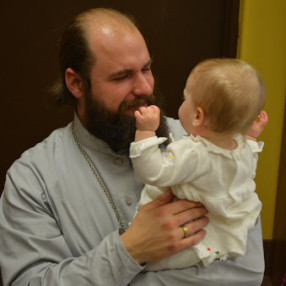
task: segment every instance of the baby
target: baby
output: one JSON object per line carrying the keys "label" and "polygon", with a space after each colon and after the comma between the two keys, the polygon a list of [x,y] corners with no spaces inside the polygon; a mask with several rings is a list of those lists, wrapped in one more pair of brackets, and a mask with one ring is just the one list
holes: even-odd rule
{"label": "baby", "polygon": [[[134,113],[137,127],[135,138],[130,147],[130,154],[136,174],[146,185],[142,192],[139,207],[151,201],[171,187],[172,191],[177,198],[200,202],[208,209],[209,223],[206,228],[206,234],[202,241],[196,245],[172,256],[157,262],[149,263],[146,269],[152,271],[164,269],[184,268],[199,263],[207,266],[215,260],[223,260],[236,258],[245,254],[248,231],[254,227],[261,210],[261,203],[255,191],[255,185],[254,181],[258,157],[257,152],[262,152],[263,142],[256,143],[256,139],[262,131],[268,120],[267,112],[261,111],[265,102],[264,87],[258,72],[251,66],[242,60],[234,59],[209,59],[198,64],[189,75],[184,92],[184,100],[178,113],[181,124],[189,135],[178,141],[170,143],[164,152],[158,146],[168,138],[156,138],[156,131],[159,125],[160,111],[157,106],[142,107]],[[182,236],[189,236],[187,225],[182,225]]]}

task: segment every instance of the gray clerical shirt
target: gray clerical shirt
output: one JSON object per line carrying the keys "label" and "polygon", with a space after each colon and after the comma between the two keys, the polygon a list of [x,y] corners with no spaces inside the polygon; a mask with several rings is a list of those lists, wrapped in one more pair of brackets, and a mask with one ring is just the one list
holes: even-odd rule
{"label": "gray clerical shirt", "polygon": [[[146,285],[154,286],[159,285],[222,285],[253,286],[260,285],[263,275],[264,265],[260,219],[249,234],[246,255],[234,261],[215,262],[206,268],[197,266],[185,269],[154,272],[144,272],[144,267],[135,262],[122,245],[119,234],[119,224],[110,203],[72,137],[71,123],[67,127],[56,130],[47,139],[28,150],[14,163],[7,173],[5,188],[1,199],[0,210],[0,262],[4,285],[87,286],[96,285],[113,286],[129,284],[133,286]],[[114,154],[104,142],[90,135],[75,115],[75,131],[81,143],[109,190],[126,229],[133,217],[143,184],[136,178],[128,158]],[[167,119],[175,138],[182,137],[182,130],[178,121]]]}

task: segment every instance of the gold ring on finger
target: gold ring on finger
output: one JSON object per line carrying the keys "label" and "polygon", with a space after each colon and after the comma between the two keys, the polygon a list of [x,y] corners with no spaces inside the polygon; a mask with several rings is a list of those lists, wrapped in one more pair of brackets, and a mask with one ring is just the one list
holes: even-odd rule
{"label": "gold ring on finger", "polygon": [[181,226],[182,230],[183,230],[184,238],[186,238],[189,234],[188,228],[185,226]]}

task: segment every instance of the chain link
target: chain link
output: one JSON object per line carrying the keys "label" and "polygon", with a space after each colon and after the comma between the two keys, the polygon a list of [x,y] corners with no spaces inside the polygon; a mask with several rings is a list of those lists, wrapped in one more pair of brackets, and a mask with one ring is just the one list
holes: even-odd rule
{"label": "chain link", "polygon": [[74,122],[72,122],[72,132],[75,142],[83,156],[87,162],[92,172],[95,176],[100,186],[104,192],[111,206],[122,229],[125,229],[124,226],[123,222],[116,207],[114,202],[107,188],[103,182],[101,178],[97,172],[93,164],[88,155],[81,144],[80,143],[78,138],[75,133]]}

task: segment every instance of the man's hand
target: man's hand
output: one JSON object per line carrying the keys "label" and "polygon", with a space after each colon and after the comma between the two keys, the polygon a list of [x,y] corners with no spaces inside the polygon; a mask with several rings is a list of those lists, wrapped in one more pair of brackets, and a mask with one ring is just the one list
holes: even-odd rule
{"label": "man's hand", "polygon": [[[207,211],[200,203],[192,202],[184,200],[179,200],[172,202],[173,196],[170,190],[151,202],[141,207],[138,213],[125,233],[121,235],[122,242],[129,253],[138,263],[151,262],[159,260],[167,257],[194,245],[201,241],[206,232],[202,228],[206,226],[208,222],[208,218],[206,217]],[[182,228],[184,224],[187,228],[190,235],[184,238],[184,232]]]}
{"label": "man's hand", "polygon": [[266,112],[265,111],[261,111],[257,118],[253,123],[247,134],[247,138],[251,140],[256,140],[256,139],[260,134],[263,130],[265,126],[268,122],[268,116]]}

